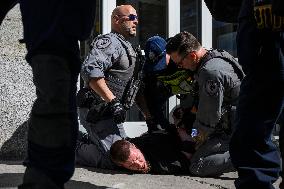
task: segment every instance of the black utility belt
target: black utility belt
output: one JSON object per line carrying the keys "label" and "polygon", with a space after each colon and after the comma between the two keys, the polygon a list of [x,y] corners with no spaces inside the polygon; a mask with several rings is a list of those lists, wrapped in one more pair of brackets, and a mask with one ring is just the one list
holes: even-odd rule
{"label": "black utility belt", "polygon": [[278,16],[272,13],[272,5],[270,4],[265,4],[267,5],[255,6],[254,9],[254,14],[257,24],[257,28],[260,29],[267,29],[269,30],[278,32],[279,31],[284,31],[284,16]]}

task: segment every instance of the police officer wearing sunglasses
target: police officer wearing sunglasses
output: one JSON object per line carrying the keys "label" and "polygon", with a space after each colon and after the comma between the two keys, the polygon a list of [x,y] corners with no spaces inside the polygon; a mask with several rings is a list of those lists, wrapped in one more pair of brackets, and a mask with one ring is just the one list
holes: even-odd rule
{"label": "police officer wearing sunglasses", "polygon": [[[80,121],[88,132],[89,140],[84,142],[79,141],[76,152],[77,159],[77,163],[82,165],[113,169],[113,164],[109,157],[109,149],[114,142],[121,139],[126,138],[125,131],[122,124],[125,120],[126,114],[126,109],[122,102],[129,81],[133,74],[137,59],[137,53],[128,40],[136,35],[136,28],[138,23],[138,19],[136,11],[131,5],[121,5],[114,9],[111,16],[111,25],[112,29],[110,33],[98,36],[92,43],[92,48],[89,54],[85,60],[82,67],[81,73],[84,80],[86,93],[90,93],[94,100],[79,104],[79,111]],[[82,91],[77,95],[86,96],[81,95]]]}

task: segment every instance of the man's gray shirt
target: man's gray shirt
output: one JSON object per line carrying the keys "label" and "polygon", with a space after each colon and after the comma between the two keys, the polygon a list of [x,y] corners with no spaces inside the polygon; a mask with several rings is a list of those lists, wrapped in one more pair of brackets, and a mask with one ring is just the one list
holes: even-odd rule
{"label": "man's gray shirt", "polygon": [[[207,62],[203,61],[200,66],[195,75],[199,88],[199,100],[198,109],[193,127],[203,131],[202,135],[206,138],[200,140],[201,144],[191,158],[190,173],[199,176],[217,176],[225,172],[233,171],[233,167],[230,159],[229,148],[230,135],[227,134],[226,130],[229,129],[232,119],[231,113],[233,112],[231,108],[227,114],[226,111],[227,108],[235,105],[238,95],[241,81],[235,69],[238,68],[232,62],[228,62],[222,58],[216,57],[208,60]],[[227,121],[223,121],[225,117]]]}
{"label": "man's gray shirt", "polygon": [[[241,82],[234,70],[233,66],[228,62],[221,58],[213,58],[206,62],[201,65],[195,77],[198,83],[199,87],[199,102],[198,109],[195,122],[193,126],[195,128],[206,127],[205,131],[206,129],[210,134],[219,122],[224,111],[225,105],[231,103],[237,99],[238,92],[234,93],[231,92],[236,89],[238,91]],[[226,103],[224,99],[228,99]]]}
{"label": "man's gray shirt", "polygon": [[[91,51],[85,60],[82,67],[81,74],[86,84],[88,84],[91,78],[98,78],[105,77],[105,74],[109,69],[114,68],[117,70],[127,70],[131,63],[135,64],[136,58],[136,53],[133,48],[131,44],[121,35],[117,33],[109,33],[107,34],[98,36],[93,42],[92,45],[93,46]],[[128,59],[131,58],[131,60]]]}

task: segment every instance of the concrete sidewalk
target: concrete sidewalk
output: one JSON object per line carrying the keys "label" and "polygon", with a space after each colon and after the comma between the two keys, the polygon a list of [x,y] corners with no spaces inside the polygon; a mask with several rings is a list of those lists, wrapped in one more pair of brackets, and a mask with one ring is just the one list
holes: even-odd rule
{"label": "concrete sidewalk", "polygon": [[[74,175],[70,181],[66,185],[66,189],[159,189],[184,189],[188,188],[197,189],[234,189],[234,181],[237,176],[236,172],[227,173],[223,175],[219,178],[204,178],[187,176],[163,175],[137,174],[133,174],[126,172],[114,171],[91,168],[87,168],[77,167]],[[0,162],[0,189],[13,189],[17,187],[22,181],[23,174],[25,169],[21,164],[21,162]],[[274,184],[276,189],[280,188],[279,187],[280,179]]]}

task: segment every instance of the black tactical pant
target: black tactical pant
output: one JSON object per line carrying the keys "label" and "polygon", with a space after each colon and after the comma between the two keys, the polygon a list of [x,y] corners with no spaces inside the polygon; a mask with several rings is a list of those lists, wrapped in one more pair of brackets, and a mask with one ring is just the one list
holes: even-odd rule
{"label": "black tactical pant", "polygon": [[246,72],[246,77],[242,82],[237,109],[236,124],[236,129],[231,140],[230,151],[232,161],[238,172],[239,177],[236,181],[236,188],[241,189],[251,188],[266,189],[274,189],[273,183],[278,179],[280,170],[281,170],[279,153],[276,148],[271,139],[271,134],[284,106],[284,32],[274,32],[270,30],[265,30],[257,29],[255,19],[253,15],[253,0],[243,2],[243,11],[250,10],[251,15],[245,14],[240,16],[239,22],[238,37],[237,35],[239,61]]}
{"label": "black tactical pant", "polygon": [[37,98],[33,105],[29,120],[28,143],[28,156],[26,162],[27,168],[24,177],[23,184],[18,188],[39,188],[43,189],[48,188],[63,188],[65,183],[70,179],[74,171],[75,144],[76,140],[78,127],[76,103],[75,99],[76,91],[76,85],[79,72],[79,68],[74,68],[67,59],[53,55],[41,54],[33,57],[31,63],[33,74],[33,79],[36,89]]}

